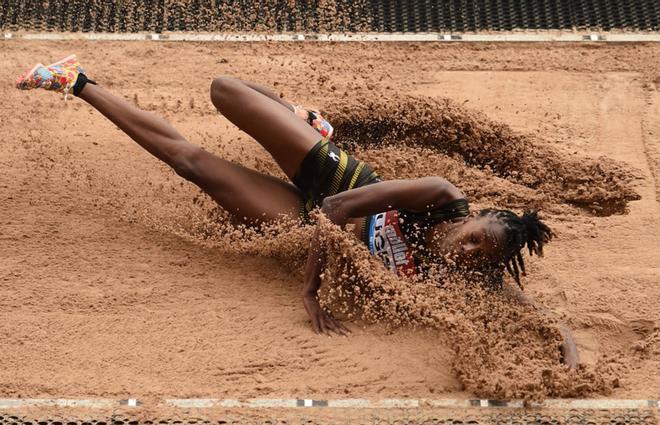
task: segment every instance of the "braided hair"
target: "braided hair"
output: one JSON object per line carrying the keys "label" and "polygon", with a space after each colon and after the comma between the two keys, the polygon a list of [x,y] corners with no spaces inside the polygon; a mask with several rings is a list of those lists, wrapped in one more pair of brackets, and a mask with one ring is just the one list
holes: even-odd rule
{"label": "braided hair", "polygon": [[493,218],[503,225],[505,237],[503,250],[504,255],[498,267],[504,266],[508,272],[514,279],[520,288],[522,289],[520,274],[525,275],[525,266],[521,252],[526,244],[530,255],[536,254],[537,256],[542,257],[544,244],[548,243],[555,235],[548,226],[541,221],[536,210],[526,211],[521,217],[509,210],[489,209],[484,209],[479,212],[478,216]]}

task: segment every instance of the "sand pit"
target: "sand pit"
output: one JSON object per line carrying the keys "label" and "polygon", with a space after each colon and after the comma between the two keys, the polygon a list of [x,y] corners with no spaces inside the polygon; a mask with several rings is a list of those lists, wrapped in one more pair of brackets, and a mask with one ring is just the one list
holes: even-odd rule
{"label": "sand pit", "polygon": [[[3,397],[186,397],[431,397],[582,397],[657,398],[660,386],[656,371],[659,365],[658,260],[660,252],[658,188],[660,77],[654,68],[660,58],[659,45],[447,45],[183,44],[44,42],[7,41],[1,45],[0,79],[9,82],[26,66],[76,52],[92,76],[109,89],[166,118],[192,141],[218,154],[264,172],[283,176],[264,151],[217,114],[207,97],[211,77],[226,73],[274,87],[288,98],[324,109],[338,128],[338,140],[389,178],[440,174],[462,187],[477,207],[539,208],[558,234],[542,260],[531,259],[525,290],[572,328],[585,367],[571,375],[558,366],[554,326],[533,311],[512,307],[478,290],[437,292],[426,286],[403,286],[382,276],[371,264],[360,272],[380,304],[375,308],[354,292],[326,293],[328,303],[344,315],[353,332],[349,338],[328,338],[312,334],[299,297],[302,281],[297,269],[310,233],[301,228],[273,240],[225,226],[224,217],[199,191],[145,153],[103,117],[78,99],[65,105],[52,93],[20,93],[6,83],[0,91],[3,95],[0,197],[2,217],[0,284],[2,310],[0,392]],[[337,251],[358,249],[339,237],[332,242]],[[274,254],[284,246],[292,247],[285,256]],[[195,64],[194,76],[184,74],[189,64]],[[349,299],[359,307],[343,307]]]}

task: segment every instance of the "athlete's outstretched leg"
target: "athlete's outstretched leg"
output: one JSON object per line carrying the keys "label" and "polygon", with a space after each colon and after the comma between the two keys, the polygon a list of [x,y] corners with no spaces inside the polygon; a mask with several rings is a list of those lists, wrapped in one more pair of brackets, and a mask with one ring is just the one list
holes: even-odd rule
{"label": "athlete's outstretched leg", "polygon": [[171,166],[178,174],[190,180],[194,179],[195,169],[190,163],[190,158],[196,154],[199,148],[191,144],[175,129],[165,120],[151,113],[142,110],[114,95],[102,87],[87,84],[78,96],[94,107],[135,141],[157,158]]}
{"label": "athlete's outstretched leg", "polygon": [[300,206],[300,194],[294,186],[275,177],[267,176],[220,158],[190,143],[165,120],[151,113],[143,111],[99,86],[87,84],[78,96],[86,101],[114,123],[139,144],[156,157],[171,166],[179,175],[196,184],[207,193],[223,207],[240,219],[248,222],[273,220],[281,216],[297,217]]}
{"label": "athlete's outstretched leg", "polygon": [[264,146],[289,178],[293,179],[302,161],[307,154],[322,137],[316,130],[292,113],[292,109],[287,107],[284,103],[248,86],[240,80],[230,77],[219,77],[213,80],[211,87],[211,100],[218,110],[233,123]]}
{"label": "athlete's outstretched leg", "polygon": [[215,156],[196,146],[192,145],[165,120],[140,109],[94,84],[89,84],[82,68],[74,55],[48,66],[39,64],[19,77],[16,82],[17,88],[25,90],[36,89],[44,89],[64,93],[72,93],[86,101],[119,127],[135,141],[152,154],[172,167],[177,173],[196,184],[206,192],[223,207],[240,219],[250,223],[273,220],[281,216],[298,217],[300,202],[299,190],[291,184],[232,163]]}

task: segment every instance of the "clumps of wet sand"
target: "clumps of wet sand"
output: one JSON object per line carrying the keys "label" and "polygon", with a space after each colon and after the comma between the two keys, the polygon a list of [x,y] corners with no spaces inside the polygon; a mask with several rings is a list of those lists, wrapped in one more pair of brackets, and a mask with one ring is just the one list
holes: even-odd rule
{"label": "clumps of wet sand", "polygon": [[334,311],[391,326],[416,326],[431,327],[443,330],[448,339],[437,343],[451,346],[455,353],[452,367],[465,389],[480,397],[504,399],[521,398],[528,400],[539,400],[545,397],[578,397],[609,393],[616,378],[617,366],[604,360],[594,369],[583,366],[573,372],[561,363],[560,345],[562,341],[557,318],[543,313],[533,307],[520,305],[482,284],[478,275],[469,278],[438,268],[426,278],[412,281],[395,276],[367,252],[366,248],[324,217],[319,217],[323,244],[328,253],[328,263],[323,275],[325,285],[321,298],[323,303]]}
{"label": "clumps of wet sand", "polygon": [[[451,100],[395,94],[378,96],[357,94],[347,98],[330,100],[323,109],[336,130],[336,143],[349,149],[358,148],[384,176],[391,178],[400,177],[399,167],[411,174],[412,167],[443,174],[446,166],[456,169],[456,161],[460,162],[460,172],[454,172],[461,187],[483,197],[485,188],[494,193],[492,178],[499,177],[504,202],[508,197],[519,205],[518,192],[538,207],[547,206],[557,211],[561,205],[577,207],[598,215],[605,215],[624,212],[628,202],[640,198],[632,187],[636,174],[617,161],[602,157],[597,159],[563,153],[528,136],[516,133],[506,124],[494,122],[481,113],[468,110]],[[396,151],[380,152],[384,146],[394,146]],[[382,153],[386,160],[378,160]],[[420,152],[419,148],[429,149]]]}
{"label": "clumps of wet sand", "polygon": [[[358,319],[392,328],[420,327],[438,329],[447,338],[436,341],[439,345],[451,347],[455,353],[451,367],[465,390],[483,398],[541,400],[546,397],[584,397],[596,394],[609,394],[623,370],[614,358],[602,358],[595,367],[582,366],[573,372],[561,363],[561,336],[558,329],[559,318],[542,312],[533,307],[519,305],[487,286],[479,275],[466,277],[441,266],[431,272],[428,277],[411,280],[398,277],[385,268],[379,260],[371,255],[362,243],[317,212],[315,216],[321,229],[322,244],[327,253],[327,264],[322,274],[323,284],[319,299],[325,307],[348,322]],[[184,227],[154,221],[147,213],[141,218],[161,231],[173,232],[184,238],[235,254],[256,255],[276,258],[302,281],[302,273],[314,226],[302,226],[289,220],[253,227],[232,223],[228,213],[208,202],[205,209],[189,210],[189,224]],[[437,367],[450,366],[439,363]]]}

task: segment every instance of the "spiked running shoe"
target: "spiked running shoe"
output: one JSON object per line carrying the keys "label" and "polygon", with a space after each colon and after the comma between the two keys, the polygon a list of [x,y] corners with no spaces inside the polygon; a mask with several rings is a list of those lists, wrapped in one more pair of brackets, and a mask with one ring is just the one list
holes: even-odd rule
{"label": "spiked running shoe", "polygon": [[79,75],[85,72],[77,60],[74,54],[62,60],[47,66],[40,64],[35,65],[35,67],[21,75],[16,82],[17,89],[27,90],[41,88],[65,94],[65,100],[69,92],[73,87]]}

